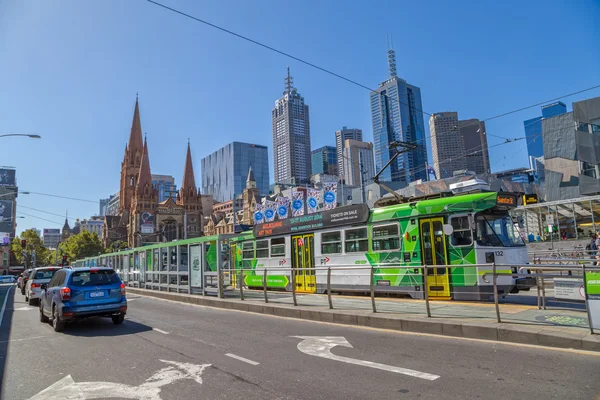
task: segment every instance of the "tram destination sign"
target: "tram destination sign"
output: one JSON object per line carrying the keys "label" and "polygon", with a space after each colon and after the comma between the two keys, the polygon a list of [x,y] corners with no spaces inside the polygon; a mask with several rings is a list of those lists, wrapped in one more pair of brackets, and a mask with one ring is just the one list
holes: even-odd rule
{"label": "tram destination sign", "polygon": [[319,229],[340,226],[364,223],[368,220],[369,214],[369,207],[365,204],[360,204],[335,208],[337,209],[328,210],[318,213],[269,222],[254,226],[254,233],[255,237],[260,237],[276,235],[291,234]]}

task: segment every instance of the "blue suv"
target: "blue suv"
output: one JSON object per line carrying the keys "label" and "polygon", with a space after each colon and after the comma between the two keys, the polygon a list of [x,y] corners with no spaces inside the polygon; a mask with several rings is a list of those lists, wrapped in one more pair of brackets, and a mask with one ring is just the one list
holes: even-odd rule
{"label": "blue suv", "polygon": [[85,267],[83,268],[65,268],[56,272],[48,284],[42,286],[43,291],[40,295],[39,310],[41,323],[51,321],[54,330],[58,332],[63,330],[66,323],[78,319],[94,317],[111,317],[114,324],[123,324],[127,309],[126,292],[125,286],[117,274],[113,269],[104,267],[93,268]]}

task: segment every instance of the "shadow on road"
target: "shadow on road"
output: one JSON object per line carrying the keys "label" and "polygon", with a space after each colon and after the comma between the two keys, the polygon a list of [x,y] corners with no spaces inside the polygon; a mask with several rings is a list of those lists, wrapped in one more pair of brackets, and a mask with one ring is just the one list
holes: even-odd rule
{"label": "shadow on road", "polygon": [[62,334],[81,337],[111,337],[116,336],[131,335],[152,330],[152,327],[126,319],[121,325],[114,325],[110,318],[93,318],[86,320],[80,320],[67,324]]}
{"label": "shadow on road", "polygon": [[[3,285],[0,288],[0,308],[4,304],[4,300],[6,295],[6,303],[0,324],[0,398],[4,398],[3,389],[4,385],[3,385],[5,373],[5,369],[8,356],[8,349],[12,322],[14,303],[14,291],[17,290],[16,285]],[[10,293],[7,293],[10,287]]]}

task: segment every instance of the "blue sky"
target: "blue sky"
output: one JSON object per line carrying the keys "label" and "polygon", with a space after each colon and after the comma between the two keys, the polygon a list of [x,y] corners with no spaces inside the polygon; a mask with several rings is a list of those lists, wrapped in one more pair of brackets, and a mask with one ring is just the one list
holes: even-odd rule
{"label": "blue sky", "polygon": [[[0,0],[0,133],[33,132],[42,135],[43,139],[0,138],[0,165],[15,166],[20,190],[97,200],[118,191],[120,166],[131,123],[136,95],[139,91],[142,128],[147,133],[152,173],[175,175],[178,185],[182,177],[187,139],[191,139],[196,178],[200,178],[200,158],[233,140],[271,145],[271,109],[282,92],[286,66],[290,65],[295,84],[310,107],[312,148],[334,143],[334,131],[344,126],[363,128],[367,141],[372,139],[368,91],[231,36],[169,12],[142,0],[53,0]],[[399,0],[359,1],[307,0],[299,2],[275,2],[263,0],[162,0],[166,4],[295,55],[374,88],[387,77],[386,32],[393,35],[399,75],[422,90],[423,108],[427,112],[458,111],[460,119],[484,118],[600,84],[600,4],[597,0],[559,1],[409,1]],[[18,229],[59,227],[64,221],[66,209],[72,222],[98,213],[98,205],[31,194],[19,196],[18,215],[36,215],[19,220]],[[511,138],[524,136],[523,121],[541,114],[538,107],[488,122],[487,133]],[[492,171],[527,165],[525,140],[491,149]],[[571,102],[600,95],[600,89],[563,100],[571,111]],[[489,136],[489,146],[503,141]],[[20,205],[49,212],[33,211]]]}

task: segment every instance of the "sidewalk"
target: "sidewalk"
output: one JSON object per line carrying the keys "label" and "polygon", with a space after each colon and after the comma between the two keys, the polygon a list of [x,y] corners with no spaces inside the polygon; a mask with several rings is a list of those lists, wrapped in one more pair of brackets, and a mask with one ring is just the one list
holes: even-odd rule
{"label": "sidewalk", "polygon": [[591,335],[588,326],[587,315],[584,310],[558,309],[538,310],[536,306],[507,304],[500,305],[501,323],[497,322],[494,304],[451,301],[431,301],[430,306],[432,317],[428,319],[424,300],[393,299],[376,297],[377,313],[373,312],[370,297],[332,296],[333,309],[329,309],[327,295],[297,294],[298,306],[294,306],[291,293],[269,292],[269,303],[264,303],[264,295],[262,291],[244,291],[245,301],[240,300],[239,291],[226,293],[226,299],[209,296],[192,295],[144,289],[128,288],[129,293],[212,307],[275,315],[285,317],[403,331],[426,333],[460,337],[502,341],[545,346],[596,351],[600,352],[600,335]]}

